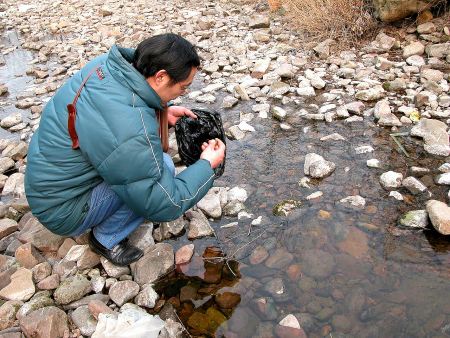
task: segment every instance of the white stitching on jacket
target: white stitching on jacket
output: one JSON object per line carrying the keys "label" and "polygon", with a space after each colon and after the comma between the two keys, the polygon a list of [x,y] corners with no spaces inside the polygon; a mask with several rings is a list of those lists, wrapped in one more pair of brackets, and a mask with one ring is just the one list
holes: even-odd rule
{"label": "white stitching on jacket", "polygon": [[[161,170],[160,168],[154,152],[153,148],[149,139],[146,127],[144,123],[143,116],[142,112],[140,108],[138,108],[140,113],[141,119],[142,124],[143,126],[147,141],[150,147],[155,161],[158,168],[159,175],[161,175]],[[135,95],[133,92],[133,108],[135,108]]]}
{"label": "white stitching on jacket", "polygon": [[170,201],[171,201],[173,205],[181,209],[181,206],[180,206],[173,201],[170,196],[170,195],[162,185],[158,182],[157,183],[161,188],[167,195]]}
{"label": "white stitching on jacket", "polygon": [[180,200],[181,202],[188,201],[194,199],[202,188],[215,176],[213,175],[211,175],[209,179],[200,187],[199,188],[197,191],[191,198],[187,199]]}

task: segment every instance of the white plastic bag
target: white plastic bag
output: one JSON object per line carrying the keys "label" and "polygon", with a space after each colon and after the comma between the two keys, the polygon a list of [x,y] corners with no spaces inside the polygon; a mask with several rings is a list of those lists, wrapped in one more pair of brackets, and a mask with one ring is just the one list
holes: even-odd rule
{"label": "white plastic bag", "polygon": [[91,338],[157,338],[165,323],[159,316],[153,316],[142,311],[137,311],[134,309],[128,309],[117,315],[113,314],[100,314],[96,329]]}

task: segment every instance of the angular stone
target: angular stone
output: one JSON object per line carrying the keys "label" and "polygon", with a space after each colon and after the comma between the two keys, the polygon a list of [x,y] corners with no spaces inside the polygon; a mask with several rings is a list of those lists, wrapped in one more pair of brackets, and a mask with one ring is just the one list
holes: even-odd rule
{"label": "angular stone", "polygon": [[26,243],[31,242],[39,251],[44,252],[56,252],[64,241],[64,237],[57,235],[52,233],[41,224],[37,219],[33,217],[28,220],[23,229],[19,232],[18,238],[21,242]]}
{"label": "angular stone", "polygon": [[88,305],[89,312],[94,316],[97,320],[100,313],[112,314],[115,312],[110,308],[103,302],[99,300],[91,300]]}
{"label": "angular stone", "polygon": [[50,263],[46,262],[39,263],[31,269],[33,277],[33,281],[36,283],[40,282],[51,274],[52,270]]}
{"label": "angular stone", "polygon": [[0,239],[4,238],[5,237],[18,230],[18,223],[15,221],[11,219],[5,218],[1,219],[0,220]]}
{"label": "angular stone", "polygon": [[434,200],[429,200],[426,204],[426,208],[429,217],[434,228],[440,233],[444,235],[450,235],[450,207],[445,203],[440,201]]}
{"label": "angular stone", "polygon": [[37,287],[41,290],[53,290],[57,288],[60,284],[60,276],[57,274],[53,274],[49,276],[37,283]]}
{"label": "angular stone", "polygon": [[339,202],[345,206],[350,208],[359,209],[364,209],[366,202],[364,198],[358,195],[354,195],[356,196],[349,196],[340,200]]}
{"label": "angular stone", "polygon": [[213,236],[214,232],[209,223],[208,219],[204,216],[202,212],[198,211],[190,211],[186,214],[189,220],[189,226],[188,239],[194,239],[203,237],[208,236]]}
{"label": "angular stone", "polygon": [[126,275],[130,273],[130,268],[127,266],[117,266],[110,262],[110,261],[103,257],[101,257],[100,260],[102,265],[106,272],[108,276],[116,278],[118,278],[124,275]]}
{"label": "angular stone", "polygon": [[403,58],[408,58],[414,55],[420,55],[424,54],[425,50],[425,47],[421,42],[417,41],[416,42],[412,42],[408,45],[404,47],[403,52]]}
{"label": "angular stone", "polygon": [[62,337],[69,333],[68,321],[66,313],[57,307],[50,306],[31,312],[28,316],[24,317],[20,320],[20,327],[24,334],[28,337],[44,338],[45,337]]}
{"label": "angular stone", "polygon": [[257,246],[252,252],[249,258],[250,263],[253,265],[261,264],[263,262],[269,257],[269,254],[266,248],[262,246]]}
{"label": "angular stone", "polygon": [[425,151],[435,155],[444,156],[450,156],[450,143],[449,138],[447,132],[447,125],[443,122],[437,120],[421,118],[417,125],[412,128],[410,132],[412,136],[422,137],[425,143],[424,146]]}
{"label": "angular stone", "polygon": [[225,292],[221,293],[216,293],[214,297],[215,300],[219,307],[223,309],[233,309],[239,304],[241,300],[241,296],[237,293],[231,292]]}
{"label": "angular stone", "polygon": [[8,170],[12,168],[14,168],[15,164],[14,160],[8,157],[2,157],[4,158],[0,158],[0,174],[2,174],[6,172]]}
{"label": "angular stone", "polygon": [[270,17],[266,15],[254,15],[250,17],[249,26],[249,28],[254,28],[252,29],[261,28],[269,28],[270,26]]}
{"label": "angular stone", "polygon": [[21,319],[29,314],[34,311],[48,306],[52,306],[55,305],[53,299],[50,298],[50,293],[46,292],[38,292],[26,303],[21,307],[16,316],[18,320],[22,320]]}
{"label": "angular stone", "polygon": [[141,285],[152,283],[174,269],[174,255],[172,246],[166,243],[157,243],[139,260],[131,265],[132,272],[134,279],[134,281]]}
{"label": "angular stone", "polygon": [[14,326],[14,325],[16,318],[16,314],[20,308],[23,304],[21,301],[7,301],[1,306],[0,307],[0,331],[8,328]]}
{"label": "angular stone", "polygon": [[180,265],[178,264],[183,264],[188,263],[191,259],[194,253],[194,244],[188,244],[178,249],[175,255],[175,264]]}
{"label": "angular stone", "polygon": [[339,242],[338,245],[339,249],[357,259],[361,259],[367,257],[368,257],[368,253],[369,247],[367,234],[355,227],[353,227],[348,233],[344,241]]}
{"label": "angular stone", "polygon": [[87,306],[82,306],[72,311],[71,316],[72,322],[80,329],[80,333],[85,336],[91,336],[95,332],[97,324],[97,320],[90,312]]}
{"label": "angular stone", "polygon": [[7,286],[0,290],[0,297],[8,300],[23,301],[27,301],[32,297],[35,292],[35,286],[32,279],[32,272],[29,270],[24,268],[20,268],[11,275],[11,282]]}
{"label": "angular stone", "polygon": [[40,263],[45,262],[45,258],[41,255],[31,243],[27,243],[18,247],[15,253],[15,257],[18,263],[22,266],[28,269],[30,269]]}
{"label": "angular stone", "polygon": [[379,100],[384,97],[385,93],[385,91],[382,86],[375,86],[375,87],[365,90],[358,91],[355,95],[355,96],[358,100],[367,101],[372,101]]}
{"label": "angular stone", "polygon": [[211,189],[197,204],[197,207],[204,212],[204,213],[207,217],[216,218],[220,218],[222,214],[222,210],[219,196],[216,192]]}
{"label": "angular stone", "polygon": [[430,57],[442,58],[449,55],[450,55],[450,42],[446,42],[448,43],[436,44],[429,44],[426,48],[425,50],[429,58]]}
{"label": "angular stone", "polygon": [[154,308],[159,298],[159,296],[156,292],[151,285],[147,285],[145,286],[144,286],[141,292],[136,296],[135,300],[135,304],[136,304],[143,307],[150,308],[150,309]]}
{"label": "angular stone", "polygon": [[6,181],[2,191],[2,196],[5,196],[12,195],[16,197],[25,197],[24,178],[24,174],[22,173],[13,173]]}
{"label": "angular stone", "polygon": [[417,179],[415,177],[409,176],[402,181],[402,186],[409,190],[412,194],[416,195],[417,194],[423,193],[427,191],[427,187],[421,182]]}
{"label": "angular stone", "polygon": [[[153,225],[150,221],[142,224],[128,237],[131,244],[135,246],[144,251],[149,248],[153,246],[155,243],[152,233],[153,233]],[[168,228],[170,232],[174,235],[179,234],[174,231],[171,225]]]}
{"label": "angular stone", "polygon": [[310,153],[305,156],[304,171],[305,175],[308,175],[314,178],[323,178],[329,176],[335,170],[336,166],[333,162],[327,161],[321,156],[314,153]]}
{"label": "angular stone", "polygon": [[113,301],[120,307],[128,301],[136,296],[139,292],[139,286],[136,282],[128,280],[129,281],[121,281],[117,282],[113,285],[111,287],[109,291],[109,295],[112,301]]}

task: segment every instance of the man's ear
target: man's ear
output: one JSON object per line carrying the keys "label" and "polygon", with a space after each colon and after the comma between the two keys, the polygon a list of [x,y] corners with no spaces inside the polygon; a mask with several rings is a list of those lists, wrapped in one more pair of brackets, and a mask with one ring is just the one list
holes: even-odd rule
{"label": "man's ear", "polygon": [[168,72],[163,69],[161,70],[160,70],[154,75],[155,77],[156,82],[159,84],[163,82],[166,78],[167,76],[168,78]]}

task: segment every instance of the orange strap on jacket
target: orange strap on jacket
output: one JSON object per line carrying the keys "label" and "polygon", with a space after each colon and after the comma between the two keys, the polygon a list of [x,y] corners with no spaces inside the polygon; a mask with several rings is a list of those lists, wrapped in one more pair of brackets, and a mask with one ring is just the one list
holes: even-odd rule
{"label": "orange strap on jacket", "polygon": [[72,103],[67,105],[68,115],[68,131],[72,141],[72,149],[77,149],[79,148],[79,144],[78,137],[75,127],[76,115],[77,113],[76,108],[76,104],[83,88],[88,80],[91,76],[98,68],[96,68],[91,71],[83,81],[77,92],[75,97]]}

